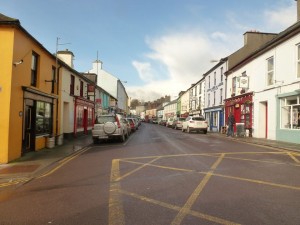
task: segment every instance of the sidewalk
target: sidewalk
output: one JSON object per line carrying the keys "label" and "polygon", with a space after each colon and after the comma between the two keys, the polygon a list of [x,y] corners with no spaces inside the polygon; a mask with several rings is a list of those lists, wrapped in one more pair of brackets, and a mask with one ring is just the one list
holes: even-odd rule
{"label": "sidewalk", "polygon": [[41,175],[45,173],[53,167],[54,167],[56,163],[65,158],[74,154],[93,143],[91,135],[86,135],[70,140],[64,140],[64,144],[50,149],[46,149],[46,148],[36,152],[31,152],[27,153],[22,157],[14,161],[7,164],[0,164],[0,188],[26,182],[33,178]]}
{"label": "sidewalk", "polygon": [[[10,163],[6,164],[0,164],[0,192],[1,188],[26,182],[34,178],[42,175],[54,168],[61,161],[66,158],[78,153],[93,142],[91,135],[85,135],[72,140],[64,140],[63,145],[55,147],[51,149],[44,149],[40,151],[36,152],[29,152],[19,159]],[[228,138],[224,134],[216,133],[208,133],[208,135],[213,136],[217,138],[222,138],[234,141],[244,142],[258,145],[271,147],[279,149],[292,151],[296,151],[300,153],[300,144],[296,144],[285,142],[276,141],[264,139],[244,137],[240,137]]]}

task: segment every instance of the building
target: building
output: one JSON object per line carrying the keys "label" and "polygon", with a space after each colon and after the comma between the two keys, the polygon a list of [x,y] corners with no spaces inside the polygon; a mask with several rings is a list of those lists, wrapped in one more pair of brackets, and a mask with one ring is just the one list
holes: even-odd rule
{"label": "building", "polygon": [[103,62],[99,60],[96,60],[92,65],[92,69],[87,72],[89,73],[93,73],[97,74],[97,85],[109,93],[113,98],[117,99],[117,103],[114,110],[117,112],[129,114],[128,100],[128,96],[126,92],[126,90],[122,82],[118,78],[104,70],[102,67],[103,66]]}
{"label": "building", "polygon": [[58,96],[57,67],[56,57],[53,55],[29,33],[22,27],[19,20],[0,14],[0,34],[1,38],[0,47],[0,53],[2,61],[0,69],[0,102],[1,106],[0,113],[0,163],[6,163],[20,157],[26,152],[39,150],[45,147],[50,137],[54,137],[61,132],[59,126],[60,120],[58,110]]}
{"label": "building", "polygon": [[[246,129],[250,129],[254,137],[298,143],[300,143],[300,60],[300,22],[298,14],[298,21],[280,33],[274,38],[242,61],[231,68],[230,72],[227,77],[228,81],[228,86],[227,91],[234,96],[226,101],[226,106],[229,111],[233,111],[237,122],[245,125]],[[299,12],[300,3],[297,1],[298,12]]]}

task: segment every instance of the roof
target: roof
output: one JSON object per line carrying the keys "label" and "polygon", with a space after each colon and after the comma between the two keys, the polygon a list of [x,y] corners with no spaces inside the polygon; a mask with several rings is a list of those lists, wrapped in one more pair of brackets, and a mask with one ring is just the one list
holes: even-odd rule
{"label": "roof", "polygon": [[20,25],[20,21],[17,19],[6,16],[0,13],[0,23],[3,24],[15,24]]}
{"label": "roof", "polygon": [[[260,48],[255,51],[239,63],[233,67],[231,68],[230,72],[232,72],[248,62],[252,60],[258,56],[275,47],[292,37],[300,33],[300,21],[298,21],[291,26],[289,27],[285,30],[281,32],[274,38],[270,41],[261,46]],[[225,73],[226,74],[228,71]]]}

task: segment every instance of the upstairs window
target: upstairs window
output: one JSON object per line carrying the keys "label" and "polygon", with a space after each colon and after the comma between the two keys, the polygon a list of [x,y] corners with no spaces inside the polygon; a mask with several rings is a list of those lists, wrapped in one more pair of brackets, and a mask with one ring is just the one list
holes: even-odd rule
{"label": "upstairs window", "polygon": [[36,87],[37,85],[37,78],[38,70],[37,72],[38,68],[38,56],[37,54],[33,52],[32,55],[31,70],[31,86],[32,86]]}
{"label": "upstairs window", "polygon": [[214,86],[216,86],[216,72],[214,72]]}
{"label": "upstairs window", "polygon": [[80,81],[80,96],[83,97],[83,81]]}
{"label": "upstairs window", "polygon": [[300,78],[300,45],[298,45],[297,48],[297,78]]}
{"label": "upstairs window", "polygon": [[51,93],[54,93],[55,92],[55,88],[56,76],[56,68],[54,67],[52,67],[52,82]]}
{"label": "upstairs window", "polygon": [[223,88],[221,88],[220,91],[220,104],[223,104]]}
{"label": "upstairs window", "polygon": [[71,76],[70,79],[71,77],[70,84],[70,95],[74,95],[75,83],[75,78],[72,74]]}
{"label": "upstairs window", "polygon": [[210,76],[208,76],[208,87],[210,90]]}
{"label": "upstairs window", "polygon": [[232,95],[235,95],[236,91],[236,86],[237,88],[236,84],[237,86],[237,77],[234,77],[232,80]]}
{"label": "upstairs window", "polygon": [[223,81],[223,67],[220,68],[221,82]]}
{"label": "upstairs window", "polygon": [[274,83],[274,58],[272,57],[268,59],[267,60],[267,86],[273,85]]}

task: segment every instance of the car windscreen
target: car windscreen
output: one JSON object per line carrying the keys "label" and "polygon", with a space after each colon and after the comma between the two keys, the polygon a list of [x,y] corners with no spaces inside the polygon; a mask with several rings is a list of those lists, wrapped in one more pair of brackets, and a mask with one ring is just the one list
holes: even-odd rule
{"label": "car windscreen", "polygon": [[179,121],[185,121],[187,119],[185,118],[179,118]]}
{"label": "car windscreen", "polygon": [[107,122],[116,122],[116,121],[115,117],[111,116],[103,116],[105,117],[99,116],[101,117],[97,117],[97,119],[96,123],[101,124],[105,124]]}
{"label": "car windscreen", "polygon": [[201,117],[193,117],[193,120],[198,121],[205,121],[205,118]]}

